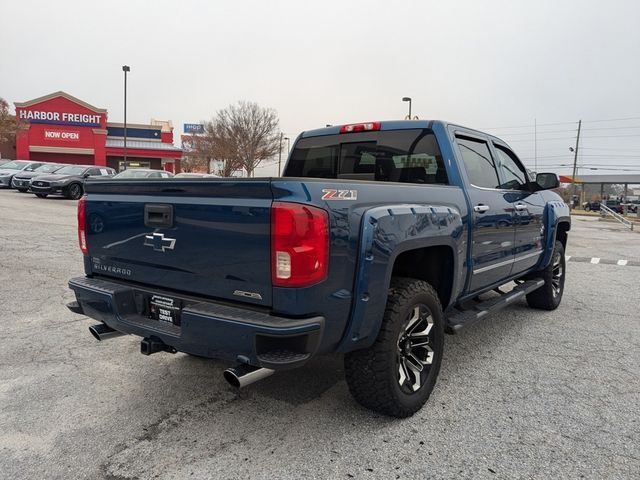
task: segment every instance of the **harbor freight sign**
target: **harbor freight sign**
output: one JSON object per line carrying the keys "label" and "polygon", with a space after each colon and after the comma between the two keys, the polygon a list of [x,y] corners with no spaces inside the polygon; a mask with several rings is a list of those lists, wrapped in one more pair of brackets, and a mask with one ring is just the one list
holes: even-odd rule
{"label": "harbor freight sign", "polygon": [[97,114],[90,114],[67,112],[50,111],[28,110],[20,110],[18,115],[20,120],[28,120],[34,123],[53,123],[68,124],[91,125],[99,126],[101,117]]}
{"label": "harbor freight sign", "polygon": [[184,125],[184,133],[196,134],[200,134],[204,133],[204,125],[202,124],[186,123]]}

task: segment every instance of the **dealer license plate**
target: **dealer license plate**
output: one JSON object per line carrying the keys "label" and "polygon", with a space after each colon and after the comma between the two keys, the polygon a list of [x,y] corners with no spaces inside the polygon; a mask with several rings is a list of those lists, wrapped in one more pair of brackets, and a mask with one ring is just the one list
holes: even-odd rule
{"label": "dealer license plate", "polygon": [[173,298],[157,295],[153,295],[149,301],[149,306],[150,318],[157,320],[160,322],[167,323],[180,326],[181,301]]}

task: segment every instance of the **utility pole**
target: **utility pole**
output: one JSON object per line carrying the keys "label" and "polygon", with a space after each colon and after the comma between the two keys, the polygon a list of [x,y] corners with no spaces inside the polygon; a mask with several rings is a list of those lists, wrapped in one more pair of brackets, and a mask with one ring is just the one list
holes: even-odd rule
{"label": "utility pole", "polygon": [[534,118],[534,171],[535,171],[537,175],[537,125],[537,120],[538,119]]}
{"label": "utility pole", "polygon": [[577,186],[576,182],[577,164],[578,153],[579,143],[581,128],[581,120],[579,120],[576,140],[576,144],[574,152],[574,159],[572,179],[573,190],[572,194],[574,198],[576,196]]}
{"label": "utility pole", "polygon": [[280,133],[279,140],[279,149],[278,168],[278,177],[280,177],[281,168],[282,148],[282,143],[284,135],[281,131]]}

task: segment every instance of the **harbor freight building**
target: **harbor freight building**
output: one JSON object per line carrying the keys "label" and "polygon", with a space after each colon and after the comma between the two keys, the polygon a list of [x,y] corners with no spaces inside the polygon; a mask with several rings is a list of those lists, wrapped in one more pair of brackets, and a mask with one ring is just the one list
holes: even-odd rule
{"label": "harbor freight building", "polygon": [[127,168],[145,168],[162,169],[172,172],[177,172],[181,169],[179,163],[183,150],[173,145],[173,127],[171,121],[162,121],[152,120],[150,124],[127,124],[126,161],[125,166],[124,123],[107,122],[107,110],[95,107],[64,92],[60,91],[33,100],[15,103],[16,117],[24,124],[16,136],[16,158],[74,164],[89,164],[112,167],[118,171]]}

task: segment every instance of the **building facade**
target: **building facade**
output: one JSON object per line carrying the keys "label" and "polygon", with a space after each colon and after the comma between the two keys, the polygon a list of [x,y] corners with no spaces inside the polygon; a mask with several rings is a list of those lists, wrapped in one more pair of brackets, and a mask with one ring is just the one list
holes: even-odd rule
{"label": "building facade", "polygon": [[152,121],[148,124],[127,124],[126,137],[126,153],[124,143],[124,124],[108,122],[106,109],[95,107],[64,92],[60,91],[29,101],[15,103],[16,117],[24,124],[16,136],[16,158],[75,164],[89,164],[112,167],[117,170],[140,167],[159,169],[163,169],[173,172],[179,171],[179,161],[183,150],[173,145],[173,127],[170,121]]}

